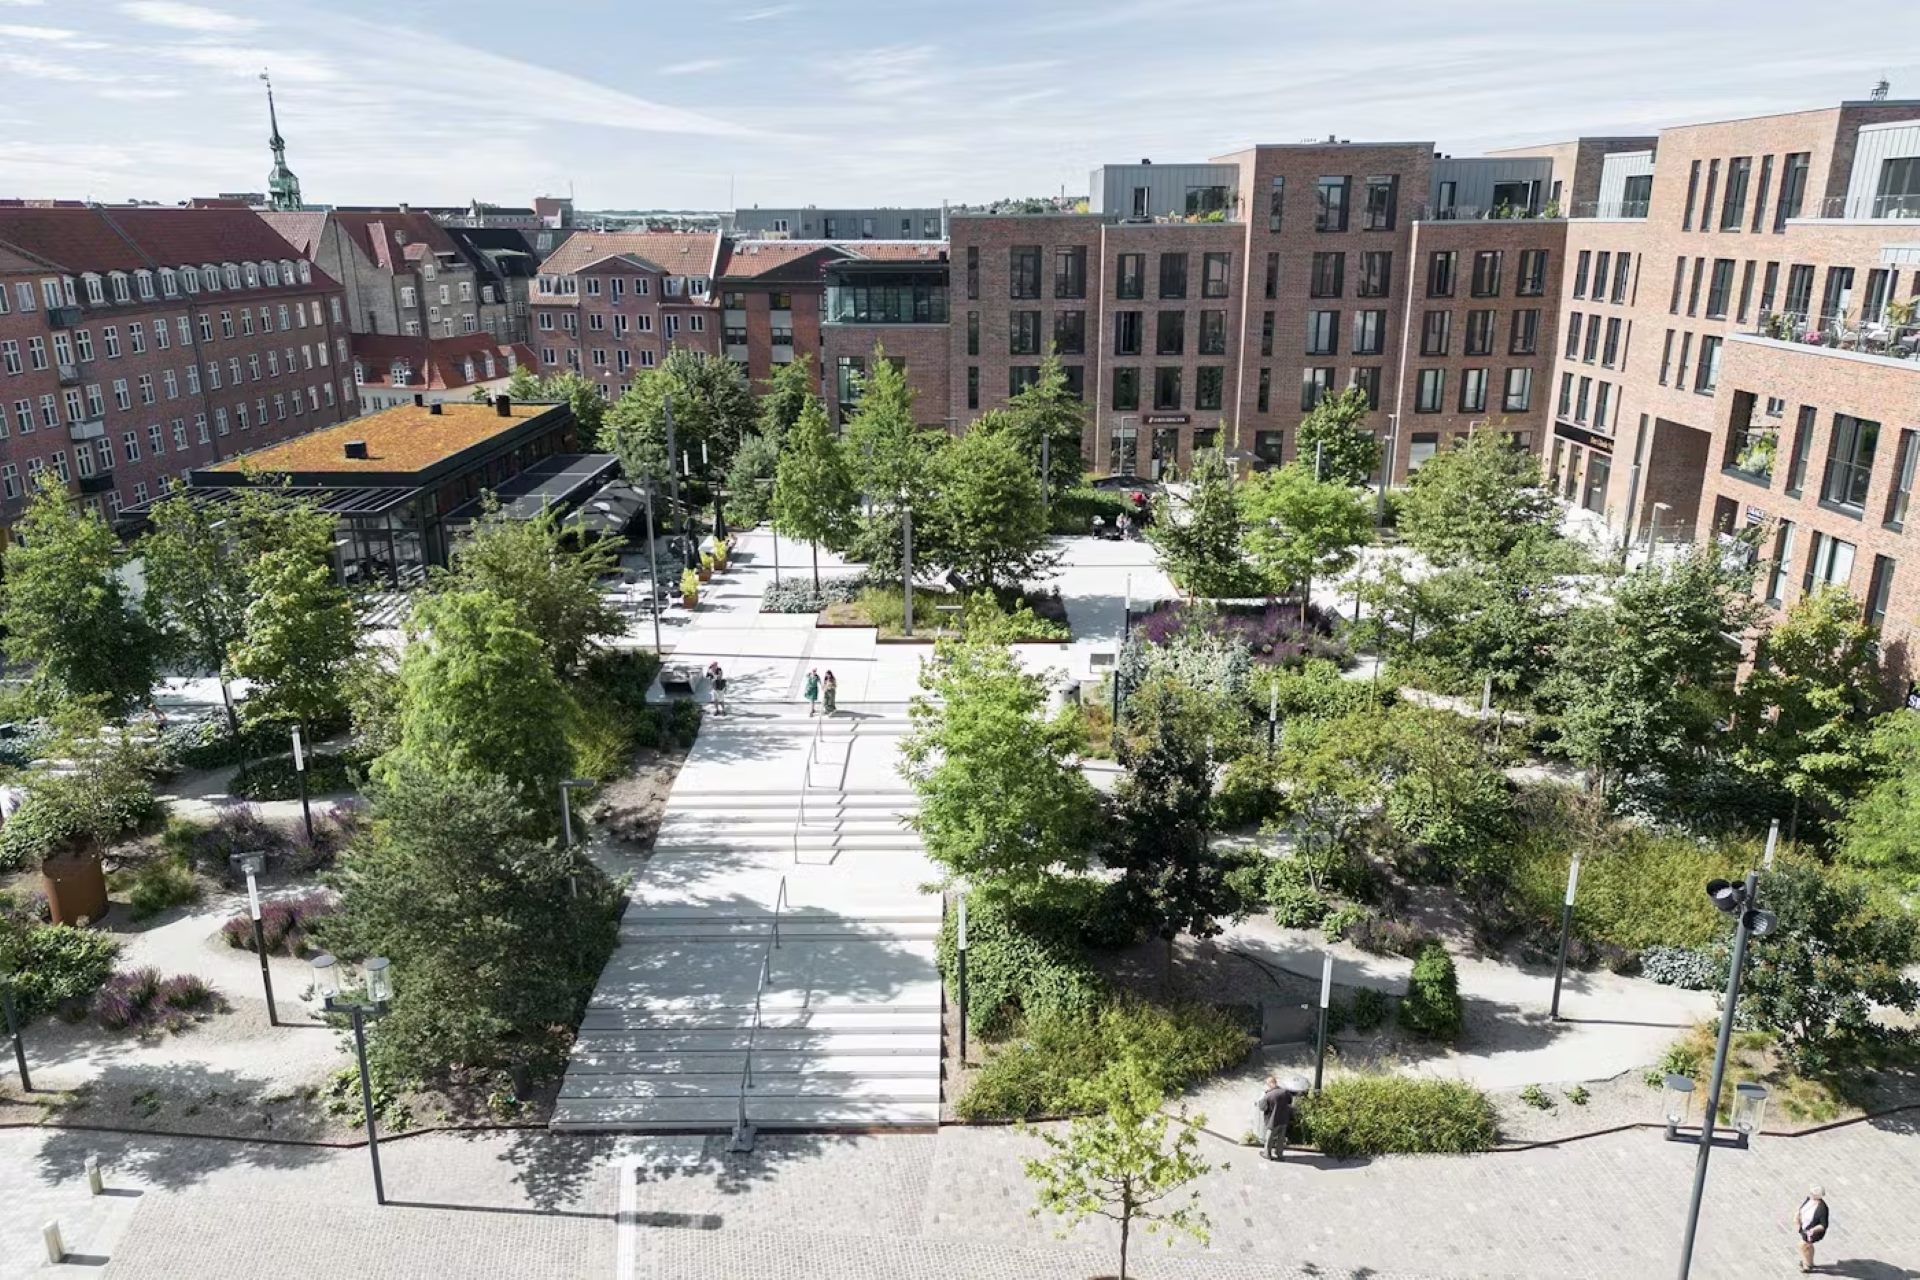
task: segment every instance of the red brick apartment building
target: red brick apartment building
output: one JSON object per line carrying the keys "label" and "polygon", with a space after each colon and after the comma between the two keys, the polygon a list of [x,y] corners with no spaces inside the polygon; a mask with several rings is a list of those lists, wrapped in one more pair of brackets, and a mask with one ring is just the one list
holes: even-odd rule
{"label": "red brick apartment building", "polygon": [[723,240],[717,231],[682,233],[630,232],[574,234],[542,263],[530,294],[531,342],[542,374],[576,370],[596,382],[609,398],[617,398],[645,369],[654,367],[674,346],[719,355],[723,337],[714,283],[722,265]]}
{"label": "red brick apartment building", "polygon": [[16,521],[36,476],[53,473],[85,504],[109,517],[158,493],[163,483],[231,456],[353,417],[357,409],[341,289],[249,210],[0,205],[0,525]]}

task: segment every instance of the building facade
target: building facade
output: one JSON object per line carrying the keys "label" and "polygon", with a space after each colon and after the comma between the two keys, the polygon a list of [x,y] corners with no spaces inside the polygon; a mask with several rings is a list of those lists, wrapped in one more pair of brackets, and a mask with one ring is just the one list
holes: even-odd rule
{"label": "building facade", "polygon": [[370,413],[407,404],[465,402],[506,393],[514,369],[532,363],[531,352],[524,344],[501,343],[484,334],[450,338],[413,338],[382,335],[355,335],[350,343],[351,371],[361,412]]}
{"label": "building facade", "polygon": [[911,208],[888,207],[831,209],[809,206],[793,208],[749,208],[735,210],[727,220],[727,233],[744,239],[853,240],[940,240],[946,237],[946,209],[933,207]]}
{"label": "building facade", "polygon": [[342,289],[245,209],[0,207],[0,435],[0,522],[13,523],[38,477],[52,473],[85,504],[110,518],[195,468],[351,418],[357,413]]}
{"label": "building facade", "polygon": [[510,301],[435,219],[423,212],[358,213],[301,211],[265,212],[258,215],[294,249],[343,286],[353,333],[444,338],[484,332],[501,338],[512,330]]}
{"label": "building facade", "polygon": [[722,241],[718,233],[584,232],[573,235],[542,263],[530,297],[531,339],[541,374],[577,371],[594,381],[611,400],[624,393],[641,371],[653,367],[674,347],[720,354],[722,334],[714,282],[722,264]]}

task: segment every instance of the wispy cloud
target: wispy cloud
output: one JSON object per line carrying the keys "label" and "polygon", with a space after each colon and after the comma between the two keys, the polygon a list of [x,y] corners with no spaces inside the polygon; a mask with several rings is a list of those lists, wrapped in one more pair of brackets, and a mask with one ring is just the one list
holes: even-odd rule
{"label": "wispy cloud", "polygon": [[741,59],[729,58],[702,58],[671,64],[658,68],[658,74],[670,76],[695,75],[720,70],[738,64]]}
{"label": "wispy cloud", "polygon": [[181,30],[209,33],[226,33],[255,29],[261,25],[257,20],[202,6],[170,0],[129,0],[120,6],[121,11],[147,24]]}
{"label": "wispy cloud", "polygon": [[799,11],[802,6],[796,3],[785,3],[758,8],[730,16],[727,20],[731,23],[739,24],[761,22]]}
{"label": "wispy cloud", "polygon": [[18,78],[73,83],[86,83],[97,79],[96,74],[81,67],[32,54],[0,50],[0,70]]}
{"label": "wispy cloud", "polygon": [[66,29],[40,26],[0,24],[0,38],[27,41],[36,41],[52,43],[63,43],[81,40],[82,32]]}

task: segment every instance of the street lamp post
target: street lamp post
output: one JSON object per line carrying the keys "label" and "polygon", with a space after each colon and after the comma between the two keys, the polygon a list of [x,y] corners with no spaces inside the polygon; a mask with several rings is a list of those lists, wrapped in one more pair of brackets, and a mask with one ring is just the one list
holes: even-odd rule
{"label": "street lamp post", "polygon": [[308,786],[304,754],[304,747],[300,727],[296,724],[292,729],[292,748],[295,771],[298,777],[305,832],[310,845],[315,840],[309,800]]}
{"label": "street lamp post", "polygon": [[272,985],[267,947],[264,938],[263,917],[256,879],[264,869],[266,855],[263,851],[233,854],[232,862],[245,875],[255,948],[259,961],[270,1026],[278,1026],[277,1011]]}
{"label": "street lamp post", "polygon": [[[571,790],[591,787],[596,784],[594,779],[586,778],[572,778],[563,780],[558,784],[563,831],[563,848],[571,853],[574,844],[569,795]],[[571,896],[578,898],[577,875],[569,874]]]}
{"label": "street lamp post", "polygon": [[657,657],[663,651],[660,627],[660,613],[663,602],[655,543],[654,480],[649,475],[644,492],[649,564],[649,581],[650,609]]}
{"label": "street lamp post", "polygon": [[12,975],[0,979],[0,1005],[3,1005],[8,1034],[10,1039],[23,1092],[33,1092],[24,1046],[22,1031],[24,1026],[15,1006]]}
{"label": "street lamp post", "polygon": [[1386,522],[1386,512],[1387,496],[1394,463],[1398,414],[1388,414],[1388,435],[1383,443],[1380,485],[1377,497],[1376,524],[1383,527]]}
{"label": "street lamp post", "polygon": [[366,1053],[365,1023],[386,1015],[393,994],[391,963],[384,957],[370,957],[361,965],[366,989],[362,998],[349,998],[340,994],[338,961],[330,954],[322,954],[313,961],[316,989],[323,995],[323,1006],[326,1012],[344,1015],[349,1019],[354,1039],[375,1192],[376,1204],[387,1204],[378,1150],[377,1126]]}
{"label": "street lamp post", "polygon": [[1579,856],[1577,851],[1571,859],[1564,898],[1558,954],[1550,1011],[1550,1019],[1558,1022],[1561,990],[1570,939],[1570,931],[1580,866]]}
{"label": "street lamp post", "polygon": [[[1688,1280],[1711,1150],[1716,1144],[1717,1110],[1723,1084],[1749,937],[1769,934],[1776,924],[1773,914],[1760,908],[1757,899],[1757,872],[1749,871],[1743,884],[1716,879],[1707,883],[1707,893],[1717,909],[1737,919],[1728,981],[1711,1079],[1698,1137],[1698,1154],[1678,1275],[1680,1280]],[[1739,1109],[1734,1118],[1735,1136],[1720,1143],[1744,1149],[1759,1126],[1766,1099],[1765,1089],[1741,1091]],[[1672,1141],[1693,1141],[1693,1137],[1671,1120],[1671,1111],[1666,1137]]]}
{"label": "street lamp post", "polygon": [[912,511],[907,502],[907,494],[903,491],[901,495],[901,510],[903,521],[903,573],[904,607],[903,635],[908,638],[913,637],[913,578],[912,555]]}
{"label": "street lamp post", "polygon": [[1277,682],[1270,684],[1270,691],[1267,742],[1267,757],[1270,762],[1276,749],[1278,720],[1277,711],[1277,695],[1278,687]]}
{"label": "street lamp post", "polygon": [[967,890],[962,886],[958,900],[957,939],[956,953],[958,1014],[959,1026],[958,1035],[960,1063],[964,1066],[967,1058],[967,968],[968,934]]}
{"label": "street lamp post", "polygon": [[1319,999],[1316,1041],[1316,1061],[1313,1088],[1316,1093],[1321,1090],[1327,1049],[1333,966],[1333,957],[1329,951],[1323,955],[1323,968]]}

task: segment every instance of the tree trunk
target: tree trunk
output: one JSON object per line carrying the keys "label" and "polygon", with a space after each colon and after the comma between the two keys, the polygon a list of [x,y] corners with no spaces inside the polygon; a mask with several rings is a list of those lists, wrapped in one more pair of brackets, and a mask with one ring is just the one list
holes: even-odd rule
{"label": "tree trunk", "polygon": [[1164,937],[1163,992],[1163,997],[1170,999],[1172,989],[1174,954],[1174,935],[1170,934]]}
{"label": "tree trunk", "polygon": [[818,561],[818,539],[811,541],[813,582],[817,597],[820,591],[820,581]]}
{"label": "tree trunk", "polygon": [[1300,609],[1300,621],[1302,632],[1305,632],[1307,625],[1307,612],[1312,580],[1310,572],[1303,580],[1301,588]]}
{"label": "tree trunk", "polygon": [[244,780],[248,774],[248,764],[241,727],[228,682],[223,675],[219,680],[224,704],[239,765],[239,777]]}
{"label": "tree trunk", "polygon": [[1128,1264],[1128,1250],[1132,1209],[1131,1204],[1124,1204],[1122,1208],[1119,1271],[1119,1280],[1127,1280]]}
{"label": "tree trunk", "polygon": [[1795,844],[1797,837],[1798,816],[1800,809],[1800,796],[1796,793],[1793,798],[1793,803],[1790,815],[1787,837],[1787,841],[1789,845]]}

